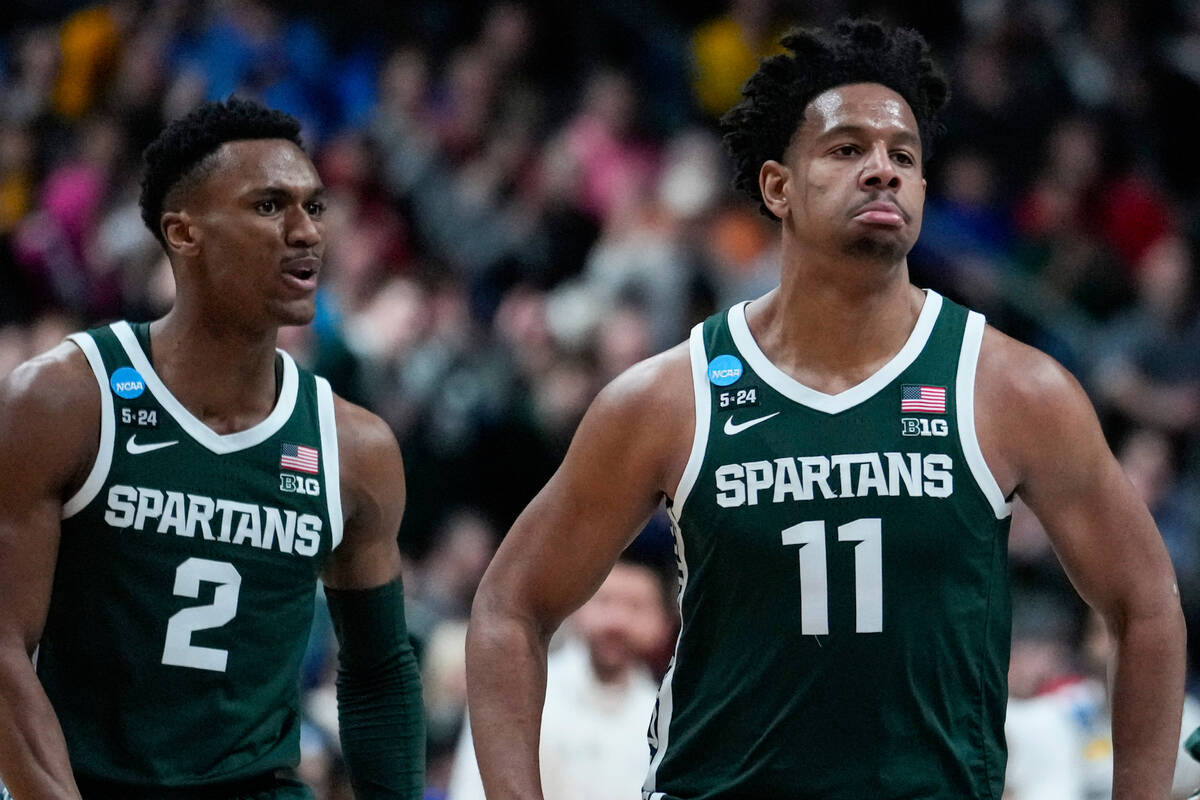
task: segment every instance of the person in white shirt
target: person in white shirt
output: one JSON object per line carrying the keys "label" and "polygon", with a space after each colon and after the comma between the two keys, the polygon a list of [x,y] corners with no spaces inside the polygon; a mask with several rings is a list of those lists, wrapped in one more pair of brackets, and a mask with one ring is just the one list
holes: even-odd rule
{"label": "person in white shirt", "polygon": [[[608,800],[638,797],[650,762],[646,734],[658,687],[647,665],[647,658],[660,651],[672,631],[666,582],[653,567],[625,557],[616,564],[593,598],[575,613],[569,637],[548,660],[546,701],[542,713],[540,756],[542,786],[547,800]],[[448,787],[447,800],[485,800],[468,726],[464,726]]]}

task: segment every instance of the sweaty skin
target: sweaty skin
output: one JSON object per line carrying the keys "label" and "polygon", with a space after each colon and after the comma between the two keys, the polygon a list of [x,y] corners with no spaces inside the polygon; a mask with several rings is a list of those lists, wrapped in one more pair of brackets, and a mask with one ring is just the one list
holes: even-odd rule
{"label": "sweaty skin", "polygon": [[[154,367],[170,391],[197,418],[219,435],[247,429],[264,420],[275,405],[274,347],[279,326],[311,322],[324,242],[322,184],[309,158],[291,142],[271,139],[227,142],[212,156],[214,168],[184,203],[168,201],[162,224],[177,283],[177,301],[166,317],[151,326]],[[80,349],[67,343],[22,365],[0,383],[0,625],[0,775],[17,798],[79,798],[62,731],[30,660],[41,636],[49,606],[64,502],[82,486],[98,452],[101,404],[95,379]],[[336,589],[373,588],[399,577],[401,563],[396,538],[405,500],[403,467],[399,449],[387,425],[365,410],[335,397],[344,521],[343,543],[332,554],[321,578]]]}
{"label": "sweaty skin", "polygon": [[[499,549],[477,592],[467,642],[468,689],[476,751],[489,799],[541,798],[537,753],[548,638],[560,622],[593,592],[618,555],[662,500],[673,497],[688,459],[695,423],[688,351],[685,343],[634,366],[601,391],[581,423],[562,466],[521,515]],[[1169,791],[1180,722],[1184,669],[1184,625],[1171,564],[1150,515],[1109,451],[1090,403],[1076,381],[1051,358],[988,327],[982,342],[975,384],[975,420],[984,458],[1006,497],[1019,496],[1037,513],[1079,595],[1103,615],[1118,644],[1113,683],[1114,799],[1162,799]],[[767,161],[759,174],[765,205],[781,220],[782,274],[780,286],[748,305],[747,316],[752,334],[772,363],[803,384],[830,395],[856,385],[888,362],[909,338],[924,297],[910,282],[905,257],[919,234],[925,189],[917,124],[907,104],[896,92],[877,84],[854,84],[829,90],[813,100],[782,162]],[[862,213],[873,202],[878,213]]]}

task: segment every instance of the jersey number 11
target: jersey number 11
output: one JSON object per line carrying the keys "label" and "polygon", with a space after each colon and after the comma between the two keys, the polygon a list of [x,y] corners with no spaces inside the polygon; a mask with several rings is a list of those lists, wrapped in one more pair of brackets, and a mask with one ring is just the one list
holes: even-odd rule
{"label": "jersey number 11", "polygon": [[[855,579],[856,633],[877,633],[883,631],[881,518],[862,518],[839,526],[837,530],[839,542],[859,542],[855,546]],[[800,545],[799,556],[801,591],[801,632],[806,635],[828,635],[829,629],[825,520],[801,522],[782,531],[782,544],[787,545]]]}

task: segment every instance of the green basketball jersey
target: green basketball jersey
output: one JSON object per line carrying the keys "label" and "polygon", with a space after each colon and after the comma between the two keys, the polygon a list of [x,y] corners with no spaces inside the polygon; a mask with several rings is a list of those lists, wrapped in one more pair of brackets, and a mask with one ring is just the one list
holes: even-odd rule
{"label": "green basketball jersey", "polygon": [[37,671],[62,725],[74,771],[83,777],[148,787],[200,786],[233,781],[294,766],[299,760],[299,667],[310,629],[318,572],[343,533],[333,397],[327,381],[299,369],[286,353],[277,353],[280,394],[270,416],[248,430],[217,435],[180,404],[155,373],[148,356],[148,326],[120,323],[71,337],[90,363],[102,395],[99,451],[93,468],[78,493],[64,505],[61,540],[49,612],[38,655]]}
{"label": "green basketball jersey", "polygon": [[650,728],[652,760],[644,791],[646,800],[849,800],[1001,798],[1006,756],[1003,725],[1011,615],[1005,560],[1010,507],[985,463],[976,438],[973,403],[975,368],[984,328],[983,318],[929,291],[911,337],[897,355],[867,380],[834,396],[804,386],[771,364],[755,342],[746,321],[744,302],[694,328],[689,342],[697,411],[693,449],[671,507],[681,585],[682,627],[671,666],[663,681]]}

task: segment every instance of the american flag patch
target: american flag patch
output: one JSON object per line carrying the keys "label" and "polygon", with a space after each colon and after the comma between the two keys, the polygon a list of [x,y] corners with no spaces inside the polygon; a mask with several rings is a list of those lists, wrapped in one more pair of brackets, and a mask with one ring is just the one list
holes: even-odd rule
{"label": "american flag patch", "polygon": [[312,474],[318,474],[319,453],[318,449],[302,445],[283,443],[281,447],[280,468]]}
{"label": "american flag patch", "polygon": [[946,388],[922,385],[904,384],[901,388],[901,412],[946,413]]}

